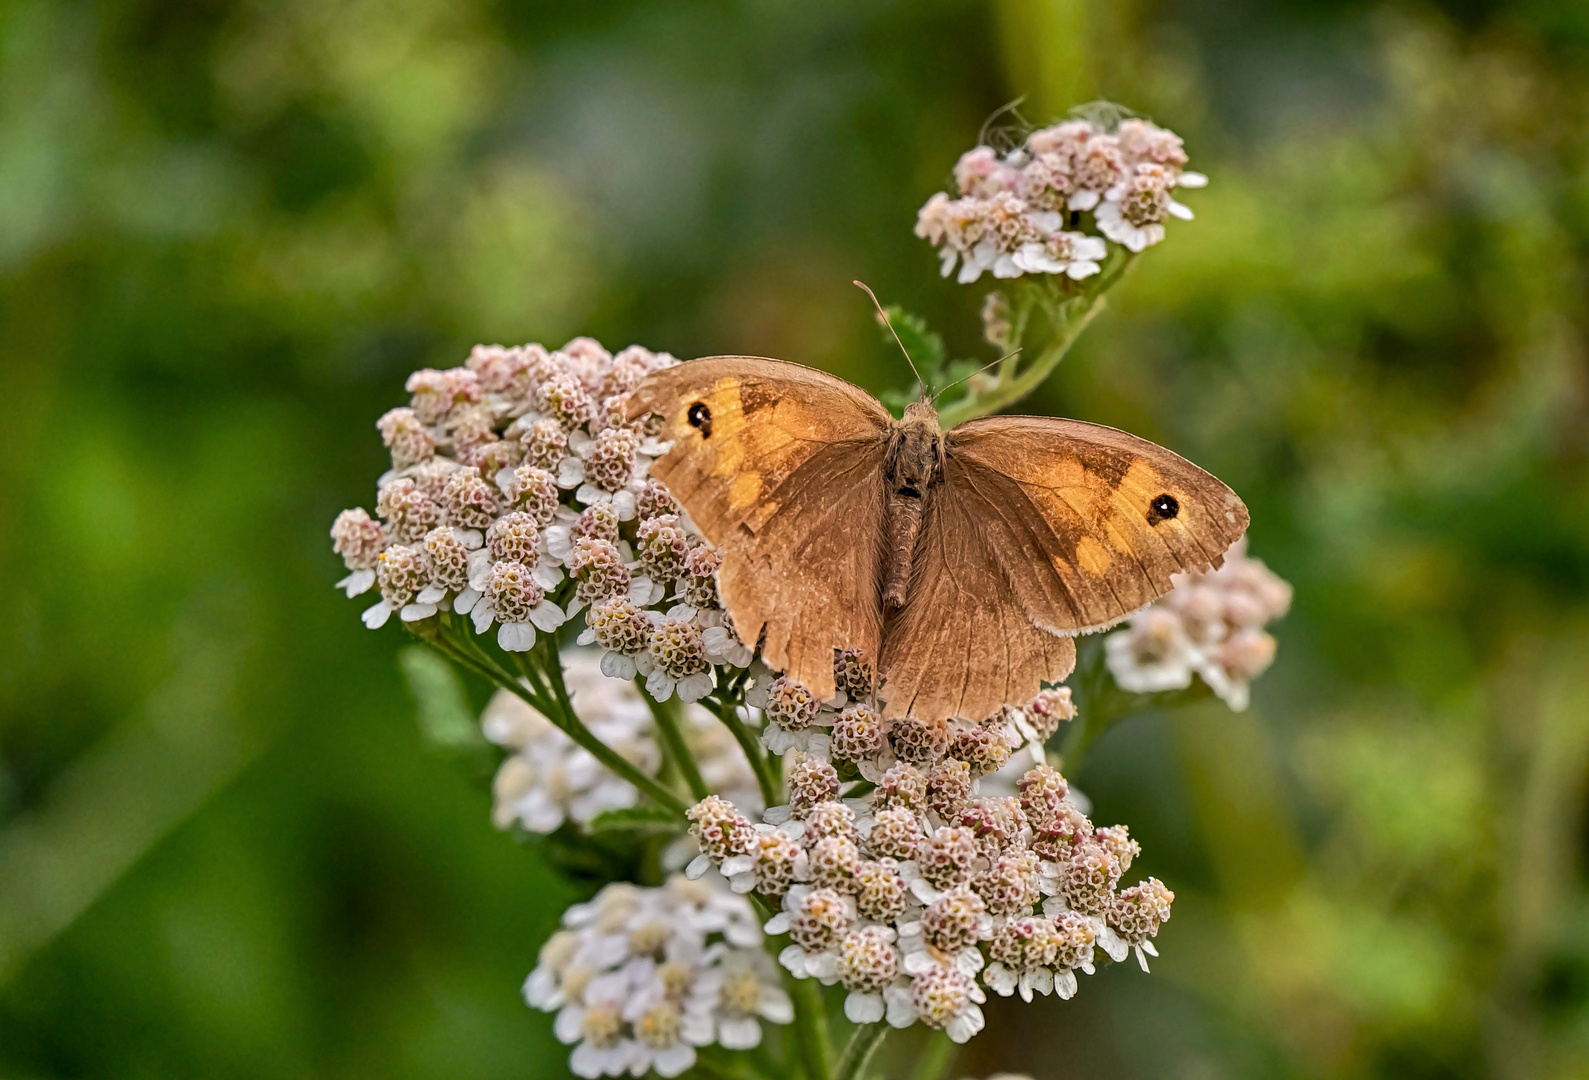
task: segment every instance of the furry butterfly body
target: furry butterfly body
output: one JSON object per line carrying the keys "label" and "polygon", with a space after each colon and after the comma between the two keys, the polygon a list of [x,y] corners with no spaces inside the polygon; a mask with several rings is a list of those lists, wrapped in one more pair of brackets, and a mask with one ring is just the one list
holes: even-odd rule
{"label": "furry butterfly body", "polygon": [[706,538],[723,553],[718,591],[742,641],[760,644],[765,661],[826,699],[834,694],[833,649],[858,648],[876,663],[885,715],[981,719],[1067,676],[1075,664],[1074,635],[1107,627],[1169,591],[1171,573],[1216,567],[1249,522],[1245,506],[1224,483],[1162,447],[1111,428],[1055,418],[989,416],[942,432],[931,404],[915,403],[899,421],[862,389],[813,368],[764,358],[712,356],[648,375],[630,397],[630,418],[659,414],[672,449],[652,466]]}

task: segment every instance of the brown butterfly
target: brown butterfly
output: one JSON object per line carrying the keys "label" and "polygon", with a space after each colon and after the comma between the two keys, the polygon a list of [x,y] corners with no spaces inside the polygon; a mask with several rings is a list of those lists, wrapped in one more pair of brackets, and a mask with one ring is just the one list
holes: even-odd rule
{"label": "brown butterfly", "polygon": [[982,719],[1068,675],[1075,664],[1074,635],[1105,628],[1169,591],[1171,574],[1215,567],[1249,523],[1246,507],[1224,483],[1162,447],[1108,427],[1057,418],[994,415],[941,431],[931,402],[912,403],[898,421],[866,391],[805,365],[730,355],[692,361],[648,375],[629,399],[630,418],[659,413],[672,448],[651,467],[722,556],[719,591],[741,641],[761,644],[764,660],[824,699],[834,695],[833,649],[856,648],[876,661],[885,715]]}

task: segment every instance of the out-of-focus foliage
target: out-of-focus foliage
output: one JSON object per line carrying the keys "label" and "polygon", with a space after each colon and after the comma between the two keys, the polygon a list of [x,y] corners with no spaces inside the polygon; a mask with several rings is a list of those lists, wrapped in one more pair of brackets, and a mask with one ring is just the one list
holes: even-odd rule
{"label": "out-of-focus foliage", "polygon": [[1123,100],[1181,131],[1211,184],[1171,241],[1148,253],[1034,407],[1122,426],[1184,452],[1238,488],[1253,509],[1252,550],[1298,587],[1276,663],[1240,716],[1215,706],[1122,724],[1098,744],[1078,780],[1109,819],[1127,821],[1178,900],[1153,975],[1110,968],[1074,1002],[1000,1011],[956,1068],[966,1074],[1211,1077],[1577,1076],[1589,1058],[1589,899],[1582,867],[1589,743],[1589,21],[1575,2],[1171,5],[1090,2],[760,3],[72,3],[23,1],[0,8],[0,544],[8,596],[0,626],[0,1073],[31,1076],[560,1076],[547,1022],[519,1004],[516,987],[564,904],[585,887],[551,875],[539,849],[491,831],[478,763],[425,750],[418,719],[451,725],[457,702],[405,691],[397,629],[369,634],[340,594],[324,531],[381,467],[374,421],[415,366],[456,364],[475,340],[561,340],[580,331],[686,355],[744,350],[821,363],[880,390],[907,377],[877,338],[855,276],[933,321],[955,355],[993,355],[975,333],[982,290],[935,281],[932,252],[909,234],[915,211],[993,109],[1022,92],[1034,120],[1096,95]]}

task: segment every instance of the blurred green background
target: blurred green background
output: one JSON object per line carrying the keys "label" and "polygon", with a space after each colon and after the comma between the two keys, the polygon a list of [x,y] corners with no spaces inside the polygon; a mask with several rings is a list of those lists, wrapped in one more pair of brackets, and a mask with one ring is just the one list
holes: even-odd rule
{"label": "blurred green background", "polygon": [[416,366],[458,364],[475,341],[559,343],[578,332],[686,355],[745,350],[821,364],[878,389],[905,381],[851,278],[934,319],[962,355],[977,355],[980,288],[945,284],[911,224],[989,112],[1021,93],[1034,120],[1100,95],[1131,104],[1181,133],[1211,185],[1139,267],[1033,407],[1122,426],[1183,452],[1233,484],[1253,508],[1252,550],[1298,587],[1276,663],[1239,716],[1214,705],[1118,726],[1076,776],[1104,819],[1127,821],[1178,900],[1152,977],[1123,964],[1086,981],[1076,1001],[996,1008],[956,1071],[1022,1068],[1044,1077],[1589,1077],[1589,898],[1584,875],[1589,708],[1589,9],[1579,0],[1204,0],[617,2],[518,4],[488,0],[194,0],[186,2],[0,2],[0,560],[0,1075],[8,1077],[534,1077],[563,1075],[564,1052],[516,991],[574,887],[491,825],[480,774],[424,745],[395,657],[403,635],[362,629],[325,533],[338,509],[370,501],[385,455],[372,425]]}

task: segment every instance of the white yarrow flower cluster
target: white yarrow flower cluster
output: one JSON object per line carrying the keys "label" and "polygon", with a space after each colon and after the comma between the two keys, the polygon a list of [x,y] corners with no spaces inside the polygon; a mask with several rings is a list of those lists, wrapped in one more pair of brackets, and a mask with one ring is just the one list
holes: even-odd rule
{"label": "white yarrow flower cluster", "polygon": [[[920,210],[915,232],[938,248],[945,277],[959,265],[959,282],[969,284],[990,270],[997,278],[1015,278],[1027,274],[1059,274],[1076,281],[1098,273],[1107,251],[1104,237],[1135,253],[1164,239],[1164,222],[1172,216],[1190,220],[1192,212],[1174,198],[1175,189],[1205,186],[1206,176],[1183,169],[1187,159],[1180,137],[1145,120],[1128,118],[1111,130],[1086,120],[1073,120],[1032,132],[1021,146],[1002,155],[991,146],[978,146],[962,156],[954,171],[958,198],[937,192]],[[1084,231],[1088,221],[1100,236]]]}
{"label": "white yarrow flower cluster", "polygon": [[583,614],[582,642],[601,646],[605,674],[626,679],[641,675],[653,697],[697,701],[717,685],[716,667],[747,667],[753,652],[736,638],[715,591],[718,554],[701,538],[661,483],[648,477],[650,463],[669,448],[645,423],[625,420],[624,397],[646,374],[677,363],[673,357],[632,346],[614,356],[590,338],[577,338],[554,352],[535,344],[516,347],[476,346],[464,367],[416,372],[407,382],[411,404],[387,412],[376,425],[392,456],[392,468],[378,481],[375,516],[360,508],[343,512],[332,527],[333,547],[350,572],[339,584],[351,597],[379,587],[380,600],[364,612],[365,625],[378,629],[393,615],[415,623],[447,610],[469,618],[478,634],[495,627],[497,644],[506,651],[528,651],[542,635]]}
{"label": "white yarrow flower cluster", "polygon": [[[503,830],[517,824],[534,833],[551,833],[568,821],[582,826],[603,811],[635,807],[640,794],[517,695],[499,689],[481,715],[482,732],[492,742],[511,751],[498,768],[493,784],[493,822]],[[604,677],[596,650],[574,648],[562,652],[565,683],[583,721],[600,740],[643,771],[654,775],[662,764],[654,716],[632,683]],[[756,778],[738,745],[718,721],[699,706],[689,706],[684,713],[682,727],[690,751],[708,786],[743,805],[758,805]]]}
{"label": "white yarrow flower cluster", "polygon": [[524,997],[531,1007],[556,1014],[554,1033],[562,1043],[573,1046],[568,1068],[581,1078],[653,1072],[673,1078],[696,1064],[697,1048],[715,1043],[729,1049],[749,1049],[761,1044],[763,1023],[788,1024],[793,1018],[792,1002],[779,984],[776,966],[762,947],[762,930],[749,901],[725,888],[720,878],[692,881],[676,876],[659,888],[644,888],[624,883],[609,884],[591,902],[572,906],[563,914],[562,928],[548,940],[524,986]]}
{"label": "white yarrow flower cluster", "polygon": [[1123,825],[1098,830],[1072,799],[1062,776],[1044,764],[1027,771],[1015,797],[979,797],[970,779],[952,795],[909,762],[898,762],[884,773],[866,801],[841,800],[837,770],[827,761],[796,752],[785,761],[789,806],[771,808],[758,823],[718,796],[703,800],[690,810],[691,832],[702,853],[686,872],[697,875],[716,865],[735,891],[755,891],[781,906],[765,931],[790,937],[778,960],[795,976],[844,986],[846,1016],[855,1023],[925,1024],[963,1043],[982,1028],[985,990],[1030,1001],[1034,994],[1074,995],[1077,971],[1093,973],[1096,949],[1119,962],[1134,948],[1144,969],[1159,927],[1169,916],[1173,895],[1153,878],[1119,892],[1119,880],[1140,850]]}
{"label": "white yarrow flower cluster", "polygon": [[1171,592],[1131,618],[1125,627],[1105,637],[1107,664],[1118,685],[1131,692],[1148,693],[1187,688],[1195,674],[1233,709],[1242,710],[1248,705],[1250,681],[1270,666],[1276,652],[1276,641],[1263,627],[1285,614],[1290,604],[1292,588],[1257,559],[1247,556],[1245,537],[1227,552],[1222,567],[1199,575],[1177,575]]}
{"label": "white yarrow flower cluster", "polygon": [[977,722],[962,719],[928,722],[909,716],[886,720],[873,704],[873,667],[857,649],[835,652],[835,697],[821,702],[801,684],[757,666],[745,700],[763,718],[762,744],[775,755],[806,754],[829,760],[876,783],[897,764],[909,764],[921,772],[936,797],[953,798],[953,793],[1006,766],[1013,756],[1028,756],[1033,763],[1043,762],[1043,746],[1061,724],[1076,716],[1069,687],[1044,690],[1022,707],[1007,707]]}

